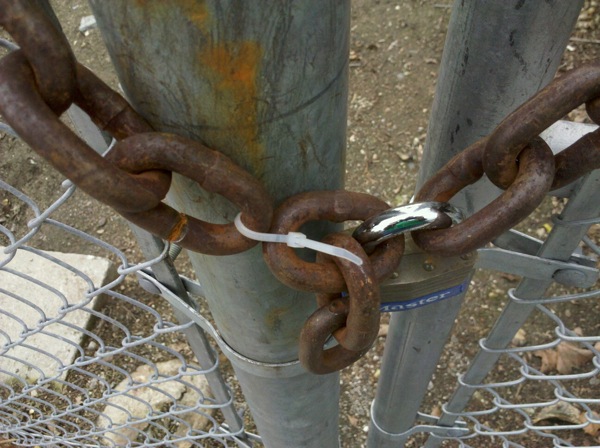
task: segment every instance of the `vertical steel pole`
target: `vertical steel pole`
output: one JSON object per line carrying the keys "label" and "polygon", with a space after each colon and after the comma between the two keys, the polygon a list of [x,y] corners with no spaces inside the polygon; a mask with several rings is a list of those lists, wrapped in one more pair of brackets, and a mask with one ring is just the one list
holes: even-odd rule
{"label": "vertical steel pole", "polygon": [[[535,2],[524,0],[510,0],[501,2],[456,0],[451,15],[428,132],[428,137],[417,184],[417,189],[449,159],[475,141],[486,135],[509,113],[553,78],[584,0]],[[370,448],[394,447],[403,446],[408,437],[407,432],[413,424],[444,345],[460,308],[463,296],[458,297],[426,307],[393,315],[385,347],[380,379],[371,417],[368,444]],[[452,201],[470,214],[479,209],[497,195],[497,190],[488,182],[480,182]]]}
{"label": "vertical steel pole", "polygon": [[[123,88],[134,106],[158,130],[181,134],[201,141],[227,154],[258,177],[270,191],[276,203],[300,191],[341,188],[344,170],[350,2],[333,0],[292,0],[270,1],[211,0],[146,1],[90,0]],[[239,354],[233,366],[266,447],[338,447],[338,375],[313,376],[297,368],[297,340],[303,322],[315,308],[313,296],[283,287],[267,270],[259,247],[238,256],[218,257],[189,254],[199,280],[203,285],[214,319],[225,341]],[[199,218],[215,222],[231,221],[237,212],[228,202],[202,191],[192,183],[176,176],[168,198],[175,206]],[[325,232],[325,225],[310,229],[314,238]]]}

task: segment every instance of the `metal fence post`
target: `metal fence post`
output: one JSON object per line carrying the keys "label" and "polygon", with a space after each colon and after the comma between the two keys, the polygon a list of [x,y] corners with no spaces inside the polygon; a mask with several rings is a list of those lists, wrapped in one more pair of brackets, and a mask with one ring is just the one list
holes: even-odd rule
{"label": "metal fence post", "polygon": [[[133,106],[157,129],[193,137],[223,152],[257,176],[270,191],[276,204],[298,191],[342,188],[345,144],[349,20],[350,1],[290,0],[274,2],[195,0],[165,3],[159,0],[132,2],[91,0],[91,4],[122,85]],[[263,262],[260,247],[237,256],[217,257],[189,254],[199,280],[203,286],[214,318],[225,341],[241,356],[233,360],[233,366],[266,447],[337,447],[339,382],[336,374],[318,378],[303,371],[297,364],[297,340],[302,324],[315,307],[312,295],[288,289],[273,278]],[[168,199],[176,206],[197,217],[215,222],[232,221],[237,212],[225,201],[207,194],[176,175]],[[313,238],[325,232],[325,226],[312,227]]]}
{"label": "metal fence post", "polygon": [[[503,2],[455,1],[451,17],[428,132],[428,137],[418,180],[417,188],[454,155],[488,133],[510,112],[553,78],[584,0],[570,2],[550,1],[541,3],[512,0]],[[381,375],[371,417],[368,446],[374,448],[403,446],[408,438],[407,432],[413,424],[444,345],[460,307],[463,295],[449,300],[408,312],[398,313],[392,316],[384,354]],[[497,190],[488,182],[480,182],[452,200],[470,215],[495,196]]]}

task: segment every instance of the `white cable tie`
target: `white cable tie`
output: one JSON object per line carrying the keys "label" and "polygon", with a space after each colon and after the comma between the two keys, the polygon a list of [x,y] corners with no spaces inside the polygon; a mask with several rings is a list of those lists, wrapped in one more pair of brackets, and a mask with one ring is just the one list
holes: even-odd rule
{"label": "white cable tie", "polygon": [[348,250],[324,243],[313,240],[307,238],[305,234],[298,232],[289,232],[287,235],[256,232],[246,227],[241,220],[241,212],[235,218],[234,222],[237,229],[241,234],[250,239],[257,241],[265,242],[286,243],[289,247],[298,248],[307,248],[350,261],[360,266],[363,264],[362,259]]}

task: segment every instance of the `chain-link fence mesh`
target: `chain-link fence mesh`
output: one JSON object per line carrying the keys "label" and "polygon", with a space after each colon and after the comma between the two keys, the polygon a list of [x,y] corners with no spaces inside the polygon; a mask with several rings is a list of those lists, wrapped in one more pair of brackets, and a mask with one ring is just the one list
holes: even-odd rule
{"label": "chain-link fence mesh", "polygon": [[[407,446],[516,447],[545,447],[600,446],[600,308],[598,282],[590,289],[579,288],[583,279],[577,275],[569,280],[555,274],[555,281],[526,279],[517,284],[517,278],[510,275],[487,279],[490,288],[468,295],[452,338],[455,343],[462,342],[462,353],[446,353],[441,361],[429,395],[434,398],[428,402],[440,425],[451,427],[456,431],[439,437],[419,435],[408,442]],[[598,218],[581,219],[576,216],[597,214],[597,204],[586,209],[581,203],[596,204],[598,197],[580,199],[598,190],[593,187],[569,198],[574,207],[557,208],[553,219],[546,226],[547,240],[535,243],[543,257],[550,260],[559,253],[561,244],[569,248],[569,237],[574,240],[577,247],[568,261],[574,266],[597,267]],[[444,372],[454,363],[461,363],[456,380]],[[597,185],[598,173],[593,173],[586,181],[589,186]],[[486,310],[488,321],[481,322],[482,309]],[[562,205],[563,201],[554,199],[554,204]],[[580,233],[586,234],[579,245]],[[450,389],[444,381],[454,384]],[[478,333],[472,328],[485,330]]]}
{"label": "chain-link fence mesh", "polygon": [[[133,249],[123,251],[100,239],[105,223],[97,228],[95,237],[53,217],[59,214],[68,219],[76,189],[67,181],[62,185],[43,182],[44,197],[59,197],[43,209],[32,197],[4,181],[0,181],[2,214],[0,226],[2,250],[0,267],[0,444],[20,446],[246,446],[244,430],[230,431],[221,411],[232,406],[233,394],[225,401],[215,399],[205,377],[220,368],[217,355],[213,364],[199,366],[182,333],[193,324],[178,325],[167,303],[137,287],[136,274],[168,256],[167,249],[156,259],[139,263],[131,260],[139,257]],[[4,135],[3,156],[5,160],[15,156],[10,151],[24,151],[11,136]],[[97,204],[84,202],[84,213],[98,213]],[[69,247],[92,255],[67,254]],[[38,162],[32,154],[29,164],[34,165]]]}

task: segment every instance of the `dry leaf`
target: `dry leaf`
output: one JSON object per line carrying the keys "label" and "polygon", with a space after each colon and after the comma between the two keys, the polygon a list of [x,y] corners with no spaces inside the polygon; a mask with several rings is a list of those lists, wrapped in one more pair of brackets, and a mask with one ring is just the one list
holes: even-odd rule
{"label": "dry leaf", "polygon": [[548,349],[544,350],[533,351],[533,355],[541,358],[541,366],[539,370],[543,373],[547,373],[551,371],[556,369],[557,361],[557,352],[553,349]]}
{"label": "dry leaf", "polygon": [[[576,425],[588,422],[587,414],[572,404],[567,402],[560,401],[554,405],[542,408],[533,419],[533,423],[536,424],[545,421],[551,422],[557,420],[561,422]],[[591,423],[583,428],[584,432],[594,437],[600,434],[600,424]],[[594,411],[593,415],[594,419],[598,419],[598,415]]]}
{"label": "dry leaf", "polygon": [[[591,423],[584,427],[583,430],[584,432],[594,437],[600,434],[600,424]],[[581,412],[580,417],[580,423],[584,423],[588,421],[588,420],[587,416],[585,412]],[[592,414],[594,419],[598,419],[599,417],[597,413],[593,412]]]}
{"label": "dry leaf", "polygon": [[556,348],[558,353],[557,360],[557,371],[562,374],[567,374],[571,373],[573,369],[584,365],[594,358],[591,350],[581,348],[573,344],[566,342],[562,342]]}
{"label": "dry leaf", "polygon": [[532,420],[534,424],[544,421],[549,421],[556,420],[576,425],[581,423],[581,416],[582,412],[575,406],[567,402],[561,401],[553,405],[542,408]]}
{"label": "dry leaf", "polygon": [[541,358],[541,363],[540,372],[545,373],[556,370],[561,374],[570,374],[574,369],[582,366],[589,362],[594,356],[591,350],[581,348],[569,342],[562,342],[554,349],[550,349],[535,351],[533,355]]}
{"label": "dry leaf", "polygon": [[434,405],[430,413],[431,417],[432,416],[440,418],[442,414],[442,410],[440,406],[438,405]]}
{"label": "dry leaf", "polygon": [[517,332],[512,340],[512,345],[516,347],[522,347],[526,345],[527,341],[526,336],[526,332],[522,328],[517,331]]}

